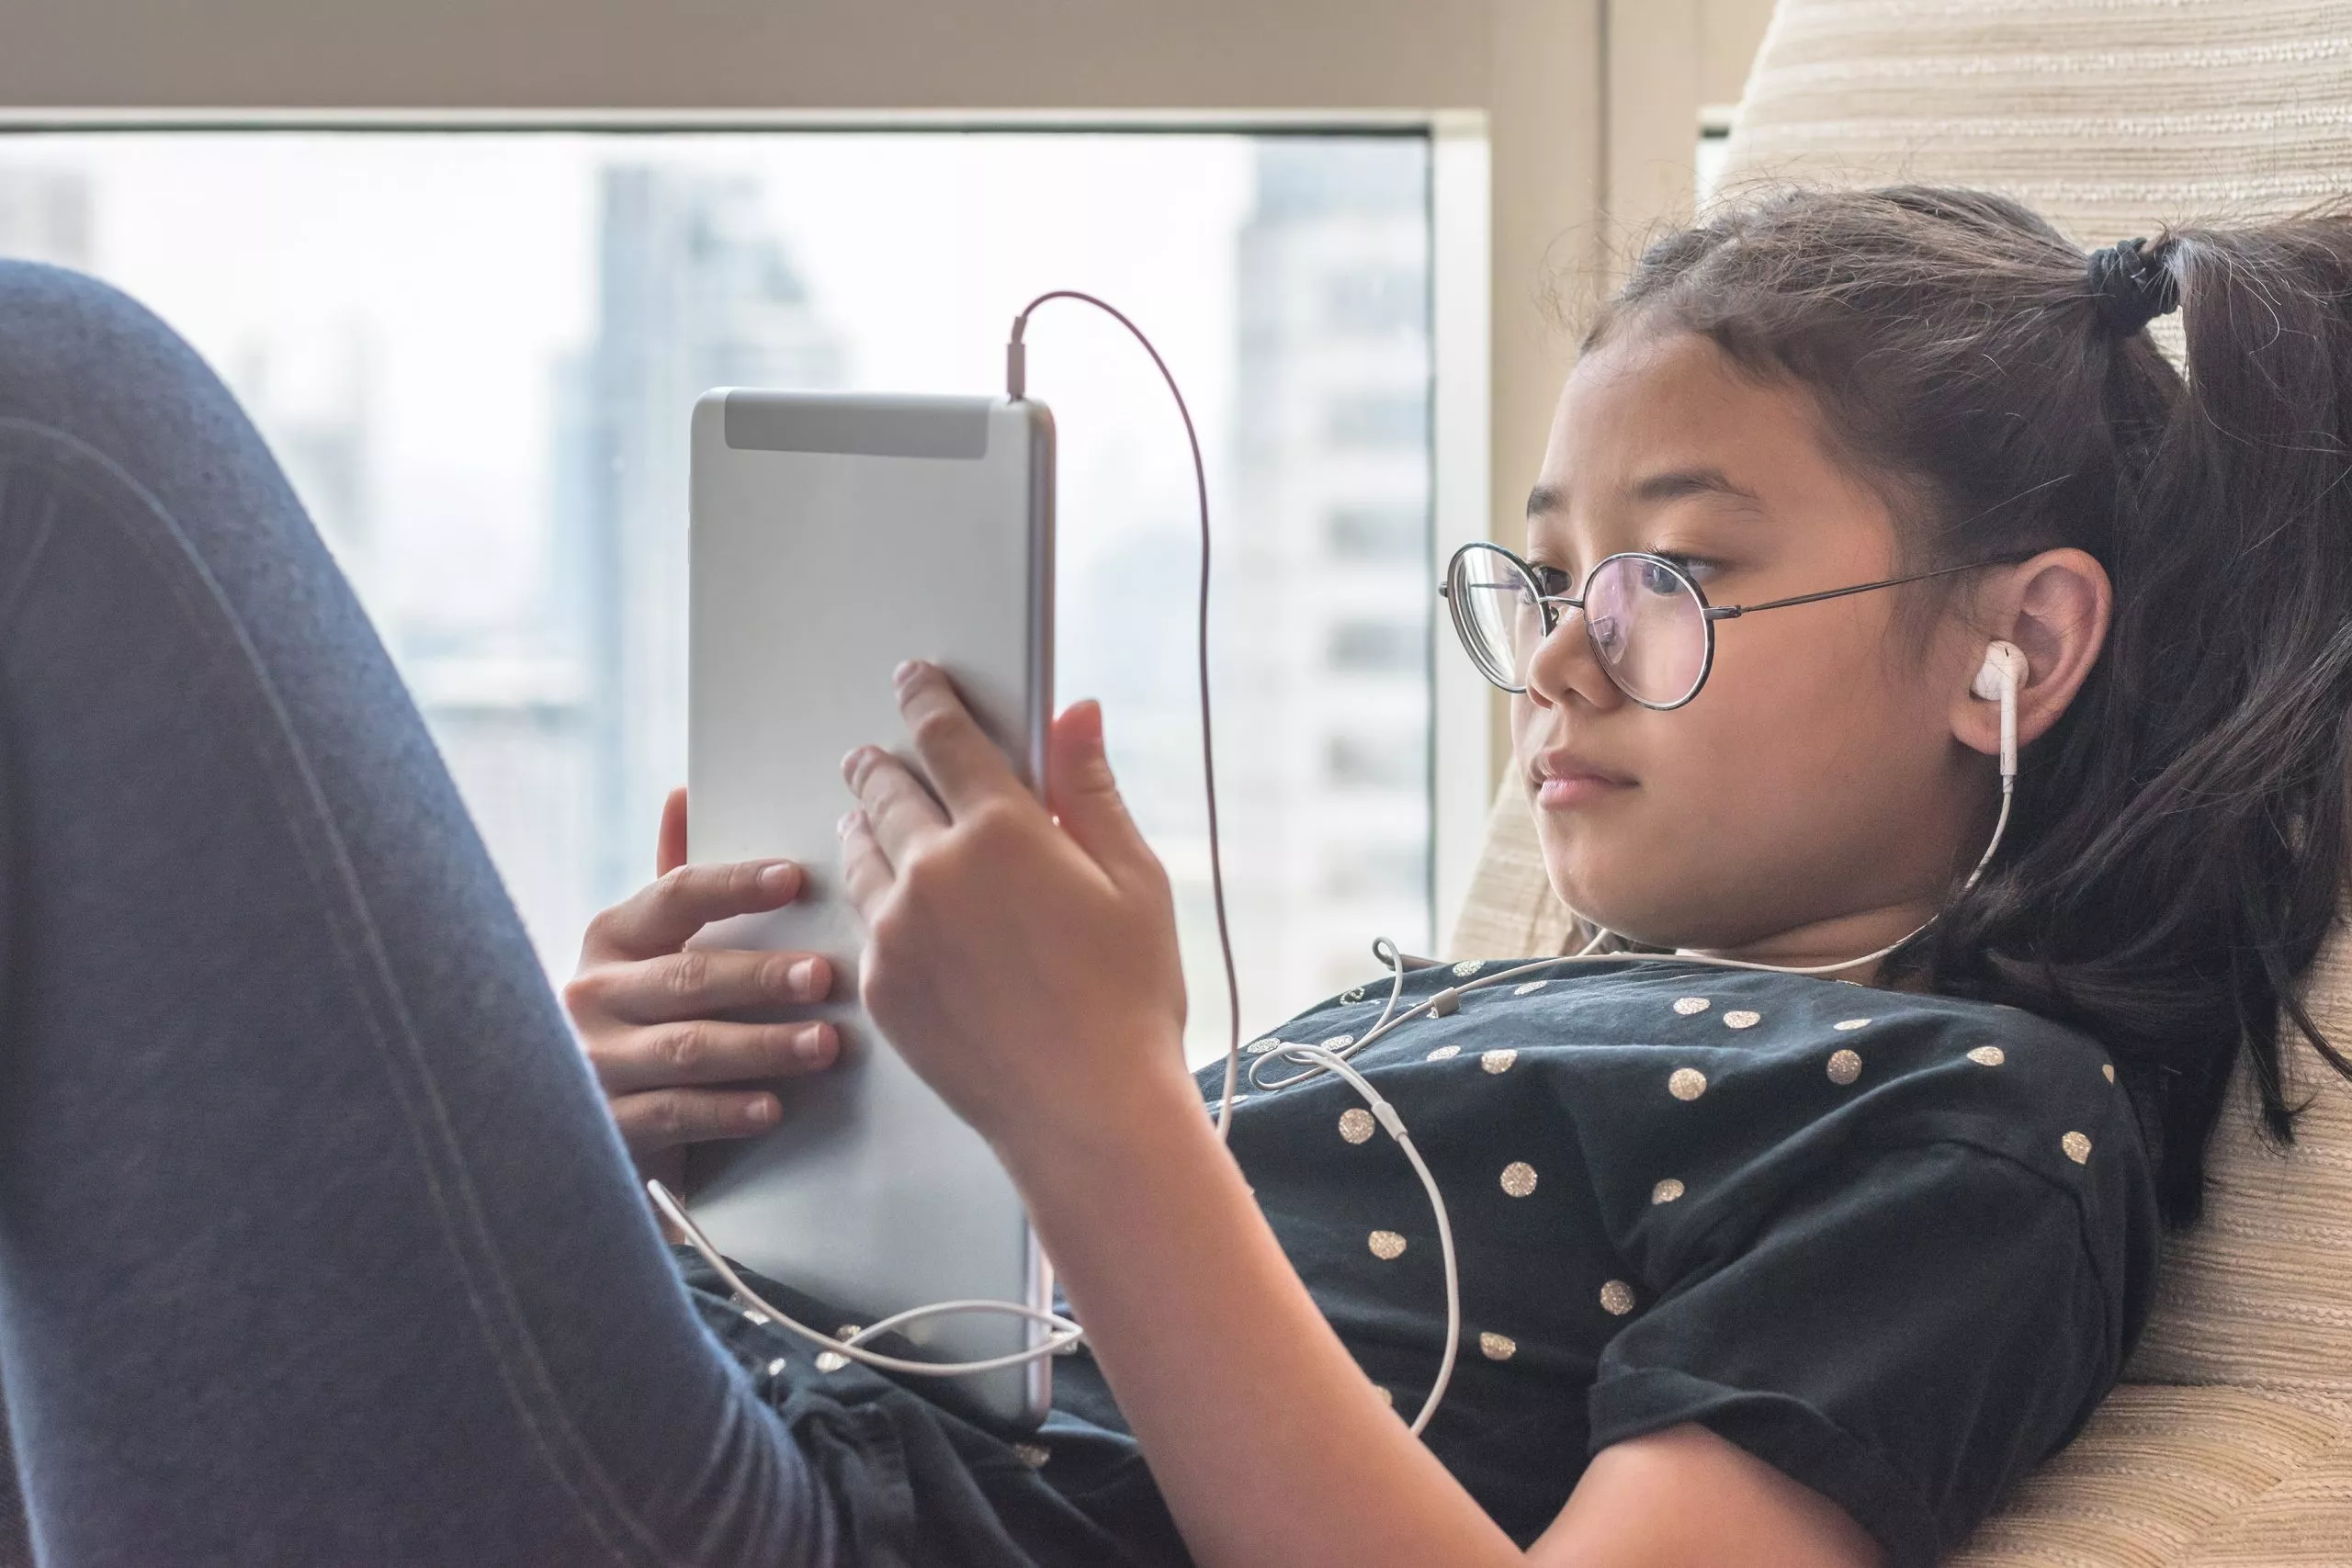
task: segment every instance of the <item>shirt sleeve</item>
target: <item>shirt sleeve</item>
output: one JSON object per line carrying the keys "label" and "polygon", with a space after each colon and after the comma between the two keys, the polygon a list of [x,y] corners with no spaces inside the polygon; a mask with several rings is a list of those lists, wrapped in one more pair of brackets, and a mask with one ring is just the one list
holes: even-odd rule
{"label": "shirt sleeve", "polygon": [[2048,1175],[1999,1153],[1956,1141],[1853,1150],[1760,1216],[1699,1251],[1697,1261],[1606,1345],[1590,1395],[1590,1449],[1696,1421],[1842,1506],[1884,1547],[1891,1568],[1927,1568],[1961,1541],[2018,1479],[2073,1436],[2120,1371],[2119,1312],[2101,1277],[2115,1278],[2115,1261],[2098,1258],[2076,1200]]}

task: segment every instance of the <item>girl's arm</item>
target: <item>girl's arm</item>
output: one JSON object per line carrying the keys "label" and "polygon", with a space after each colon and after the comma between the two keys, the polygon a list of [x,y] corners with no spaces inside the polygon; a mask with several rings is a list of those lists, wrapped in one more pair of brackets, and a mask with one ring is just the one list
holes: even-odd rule
{"label": "girl's arm", "polygon": [[[1068,1292],[1196,1560],[1206,1568],[1270,1564],[1518,1564],[1522,1555],[1379,1396],[1309,1298],[1208,1122],[1189,1079],[1165,1107],[1037,1153],[1014,1168]],[[1606,1449],[1587,1471],[1563,1514],[1523,1559],[1548,1568],[1876,1567],[1878,1547],[1838,1506],[1704,1427],[1691,1424]]]}
{"label": "girl's arm", "polygon": [[[1313,1303],[1214,1132],[1181,1056],[1184,998],[1166,874],[1125,813],[1102,755],[1099,710],[1081,703],[1062,716],[1052,734],[1049,816],[1022,786],[935,669],[913,664],[901,671],[900,701],[937,797],[878,749],[860,748],[843,764],[860,807],[843,819],[845,880],[873,931],[861,977],[867,1009],[909,1060],[993,1145],[1024,1193],[1043,1239],[1193,1553],[1204,1568],[1396,1568],[1517,1563],[1527,1560],[1378,1395]],[[1616,1446],[1599,1458],[1532,1560],[1586,1568],[1780,1562],[1844,1568],[1875,1561],[1842,1512],[1710,1434],[1692,1427]]]}

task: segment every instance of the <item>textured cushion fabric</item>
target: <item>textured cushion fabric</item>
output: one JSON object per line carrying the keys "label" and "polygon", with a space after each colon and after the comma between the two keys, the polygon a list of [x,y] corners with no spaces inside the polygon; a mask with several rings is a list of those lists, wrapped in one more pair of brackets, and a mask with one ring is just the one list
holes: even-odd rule
{"label": "textured cushion fabric", "polygon": [[[1912,180],[1996,188],[2030,203],[2086,247],[2154,231],[2165,221],[2258,220],[2352,189],[2352,0],[1781,0],[1748,83],[1723,175],[1727,189],[1761,177],[1851,185]],[[2297,1098],[2310,1098],[2295,1147],[2282,1154],[2260,1140],[2243,1092],[2211,1145],[2207,1217],[2169,1250],[2154,1314],[2125,1377],[2081,1435],[1984,1526],[1954,1562],[1988,1568],[2225,1568],[2352,1563],[2352,1090],[2299,1041],[2290,1057]],[[1457,957],[1561,950],[1572,922],[1545,885],[1532,824],[1514,781],[1496,799],[1485,856],[1453,931]],[[2308,999],[2324,1031],[2352,1052],[2352,938],[2339,931],[2312,979]]]}

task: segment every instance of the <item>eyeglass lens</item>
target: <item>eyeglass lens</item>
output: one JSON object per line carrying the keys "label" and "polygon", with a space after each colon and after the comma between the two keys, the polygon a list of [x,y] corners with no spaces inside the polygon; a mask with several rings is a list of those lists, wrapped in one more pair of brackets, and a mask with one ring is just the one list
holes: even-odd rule
{"label": "eyeglass lens", "polygon": [[[1690,696],[1704,674],[1707,656],[1707,627],[1702,602],[1686,579],[1657,559],[1626,554],[1602,561],[1585,585],[1584,631],[1596,658],[1613,683],[1638,702],[1671,707]],[[1514,558],[1499,550],[1482,547],[1465,551],[1455,562],[1453,598],[1456,625],[1470,656],[1487,678],[1510,689],[1524,689],[1533,657],[1563,609],[1539,603],[1537,586]]]}

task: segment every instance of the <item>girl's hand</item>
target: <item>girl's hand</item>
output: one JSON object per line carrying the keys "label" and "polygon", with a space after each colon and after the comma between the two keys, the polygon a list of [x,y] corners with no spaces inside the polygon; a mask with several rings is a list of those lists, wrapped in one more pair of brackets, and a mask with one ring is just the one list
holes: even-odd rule
{"label": "girl's hand", "polygon": [[825,958],[803,953],[685,950],[686,942],[713,919],[779,908],[798,897],[805,884],[799,866],[785,861],[685,865],[685,791],[676,790],[665,805],[658,857],[661,879],[596,917],[587,929],[578,971],[562,994],[625,1142],[643,1176],[680,1187],[686,1145],[750,1135],[775,1126],[781,1110],[775,1096],[754,1084],[822,1069],[837,1057],[833,1026],[823,1021],[759,1024],[720,1021],[720,1013],[822,999],[831,991],[833,972]]}
{"label": "girl's hand", "polygon": [[899,670],[899,705],[937,795],[879,747],[861,747],[844,758],[843,773],[860,805],[842,819],[844,884],[872,930],[860,982],[865,1007],[897,1048],[963,1117],[1007,1155],[1065,1136],[1115,1137],[1125,1116],[1198,1104],[1182,1059],[1185,1001],[1168,876],[1123,807],[1103,753],[1099,706],[1077,703],[1052,726],[1046,809],[1026,790],[936,667],[916,661]]}

